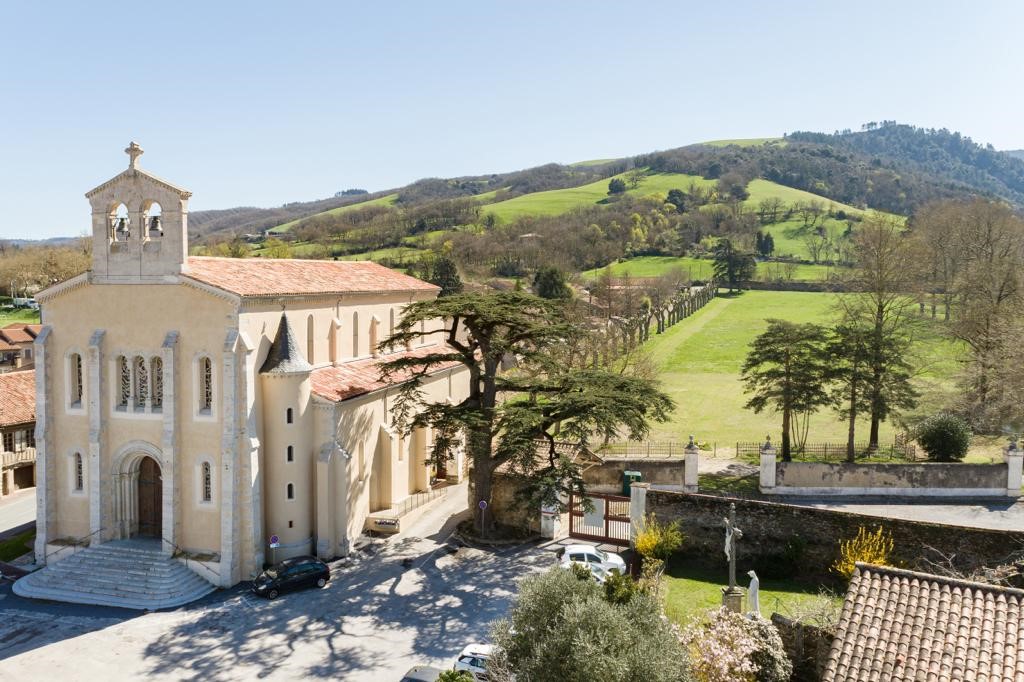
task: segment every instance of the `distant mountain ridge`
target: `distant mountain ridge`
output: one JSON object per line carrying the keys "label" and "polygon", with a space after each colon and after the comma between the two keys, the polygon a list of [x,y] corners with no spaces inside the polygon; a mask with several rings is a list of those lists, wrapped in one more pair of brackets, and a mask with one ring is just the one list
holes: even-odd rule
{"label": "distant mountain ridge", "polygon": [[844,131],[831,134],[801,131],[790,133],[781,139],[723,140],[619,159],[566,165],[552,163],[518,171],[451,178],[426,178],[402,187],[362,195],[334,197],[264,209],[248,207],[190,213],[190,226],[195,235],[255,233],[343,207],[395,195],[394,206],[404,208],[445,200],[477,199],[486,214],[487,205],[531,193],[582,186],[612,177],[636,166],[659,172],[691,174],[714,180],[730,173],[746,181],[761,178],[843,203],[906,214],[925,202],[939,198],[963,198],[978,194],[1002,199],[1024,208],[1024,150],[996,151],[991,145],[983,146],[954,131],[919,128],[889,121],[865,125],[861,131]]}

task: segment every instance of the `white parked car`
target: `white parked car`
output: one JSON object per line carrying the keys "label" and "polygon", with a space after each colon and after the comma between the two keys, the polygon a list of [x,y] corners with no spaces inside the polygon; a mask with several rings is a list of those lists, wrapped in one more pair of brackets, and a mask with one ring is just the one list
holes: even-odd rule
{"label": "white parked car", "polygon": [[605,571],[617,570],[620,574],[626,574],[626,565],[621,556],[615,553],[602,551],[591,545],[570,545],[565,548],[561,556],[561,566],[567,569],[572,562],[592,566],[596,566]]}
{"label": "white parked car", "polygon": [[493,645],[485,644],[470,644],[464,648],[458,657],[453,669],[457,671],[466,671],[470,672],[475,680],[488,680],[486,668],[487,661],[491,656],[493,649]]}

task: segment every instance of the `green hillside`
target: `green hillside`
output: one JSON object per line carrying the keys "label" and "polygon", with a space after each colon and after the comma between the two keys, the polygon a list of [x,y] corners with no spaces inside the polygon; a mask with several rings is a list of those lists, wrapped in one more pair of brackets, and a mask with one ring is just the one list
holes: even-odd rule
{"label": "green hillside", "polygon": [[[639,256],[614,263],[605,268],[592,269],[581,273],[581,277],[586,280],[595,278],[605,270],[609,270],[613,276],[620,277],[627,275],[638,278],[651,278],[663,276],[676,269],[681,269],[693,280],[708,280],[713,274],[714,261],[707,259],[701,259],[690,257],[652,256]],[[795,281],[818,282],[828,281],[830,277],[836,273],[837,268],[833,266],[806,264],[790,264],[771,262],[758,263],[754,279],[765,281],[784,279]]]}
{"label": "green hillside", "polygon": [[786,142],[781,138],[767,137],[765,138],[751,138],[731,139],[715,140],[700,143],[708,146],[719,147],[724,147],[733,145],[742,147],[755,146],[761,146],[770,143],[776,143],[782,145]]}
{"label": "green hillside", "polygon": [[[394,204],[398,197],[398,193],[394,193],[385,196],[332,209],[316,215],[333,215],[356,209],[374,206],[389,206]],[[270,229],[269,232],[273,234],[279,234],[287,231],[303,220],[314,216],[306,216],[304,218],[293,220]]]}

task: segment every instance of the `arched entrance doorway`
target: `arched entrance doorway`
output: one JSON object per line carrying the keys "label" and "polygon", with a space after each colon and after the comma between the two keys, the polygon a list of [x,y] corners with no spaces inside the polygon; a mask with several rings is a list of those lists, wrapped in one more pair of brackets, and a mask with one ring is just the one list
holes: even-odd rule
{"label": "arched entrance doorway", "polygon": [[140,460],[138,471],[137,493],[138,507],[138,526],[136,535],[146,537],[160,538],[162,534],[162,494],[163,486],[160,466],[152,457],[146,456]]}

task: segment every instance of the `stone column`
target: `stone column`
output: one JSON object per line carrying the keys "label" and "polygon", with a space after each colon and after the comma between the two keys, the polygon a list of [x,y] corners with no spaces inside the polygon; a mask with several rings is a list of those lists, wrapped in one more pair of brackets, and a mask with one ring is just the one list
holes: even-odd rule
{"label": "stone column", "polygon": [[221,423],[223,430],[221,449],[220,481],[221,485],[220,514],[221,537],[219,585],[227,588],[237,582],[238,554],[238,539],[237,529],[238,513],[236,476],[238,468],[238,429],[236,355],[236,347],[238,340],[238,330],[228,329],[221,358],[222,365],[221,396]]}
{"label": "stone column", "polygon": [[762,493],[769,493],[773,492],[776,485],[776,451],[768,438],[760,450],[760,467],[759,488]]}
{"label": "stone column", "polygon": [[332,524],[333,516],[331,512],[332,497],[331,492],[331,465],[335,448],[333,441],[322,444],[315,462],[315,519],[314,532],[316,540],[315,552],[318,557],[325,560],[330,558],[333,554],[332,539],[336,536]]}
{"label": "stone column", "polygon": [[105,334],[105,330],[95,330],[90,338],[88,350],[88,410],[89,428],[87,485],[88,489],[90,524],[90,546],[100,545],[107,538],[113,537],[113,510],[110,506],[110,491],[114,483],[103,465],[102,449],[105,421],[102,417],[103,378],[106,373],[103,370],[104,357],[102,347]]}
{"label": "stone column", "polygon": [[1022,470],[1024,470],[1024,451],[1017,446],[1016,440],[1014,440],[1006,452],[1006,460],[1008,467],[1007,496],[1012,497],[1020,497],[1022,481]]}
{"label": "stone column", "polygon": [[649,483],[641,482],[635,482],[631,484],[630,493],[630,547],[635,547],[635,543],[637,536],[643,529],[645,523],[646,507],[646,498],[649,487]]}
{"label": "stone column", "polygon": [[180,530],[181,518],[180,481],[183,474],[177,452],[178,435],[177,408],[177,400],[181,393],[176,381],[176,354],[179,335],[177,331],[170,331],[166,335],[161,348],[162,374],[162,426],[161,447],[163,460],[162,521],[162,550],[165,555],[172,556],[175,550],[171,543],[180,543],[181,534]]}
{"label": "stone column", "polygon": [[694,441],[694,437],[691,435],[688,445],[684,449],[685,464],[684,465],[684,491],[689,492],[698,492],[699,459],[699,451],[697,446]]}

